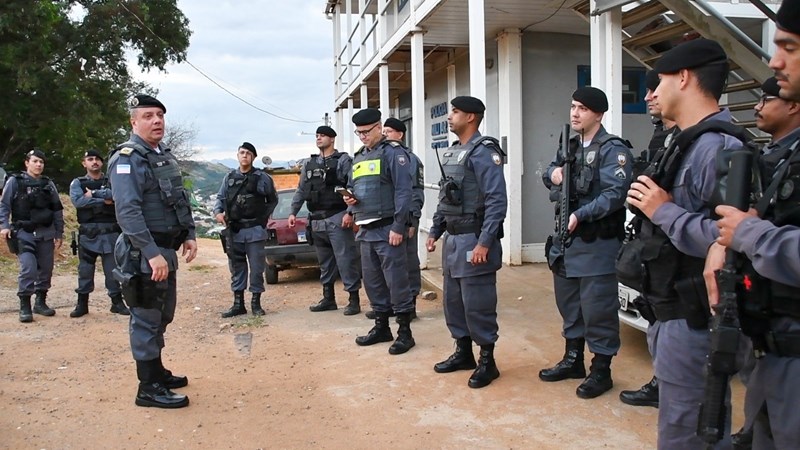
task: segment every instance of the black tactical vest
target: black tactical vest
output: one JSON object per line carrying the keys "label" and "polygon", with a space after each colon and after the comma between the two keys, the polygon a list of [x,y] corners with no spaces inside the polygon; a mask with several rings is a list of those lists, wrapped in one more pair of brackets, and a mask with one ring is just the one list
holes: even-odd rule
{"label": "black tactical vest", "polygon": [[311,155],[311,159],[306,163],[303,175],[305,177],[304,192],[308,208],[312,212],[322,211],[337,212],[345,210],[347,206],[344,201],[342,196],[334,191],[335,186],[346,186],[346,180],[340,180],[337,174],[337,170],[341,153],[337,153],[325,159],[321,165],[318,161],[318,155]]}
{"label": "black tactical vest", "polygon": [[[77,219],[80,224],[93,223],[116,223],[115,206],[112,204],[104,204],[103,205],[89,206],[81,208],[77,208]],[[83,176],[78,178],[81,188],[83,192],[107,188],[109,185],[107,177],[103,177],[97,180],[95,180],[87,176]]]}
{"label": "black tactical vest", "polygon": [[237,170],[231,171],[228,176],[225,203],[227,219],[234,228],[242,229],[257,226],[266,227],[267,219],[267,197],[258,192],[258,182],[262,173],[260,169],[254,168],[244,175]]}
{"label": "black tactical vest", "polygon": [[48,227],[54,222],[54,212],[63,209],[60,201],[53,200],[56,193],[53,189],[49,178],[44,176],[37,179],[18,174],[14,175],[17,185],[16,192],[12,202],[12,220],[14,224],[30,232],[34,231],[38,227]]}

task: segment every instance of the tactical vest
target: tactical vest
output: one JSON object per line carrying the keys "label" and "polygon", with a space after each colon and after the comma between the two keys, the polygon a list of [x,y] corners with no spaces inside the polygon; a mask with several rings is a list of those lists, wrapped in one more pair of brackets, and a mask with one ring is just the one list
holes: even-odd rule
{"label": "tactical vest", "polygon": [[[112,204],[104,204],[102,205],[92,206],[77,208],[77,219],[80,224],[93,223],[116,223],[115,206]],[[108,178],[104,176],[96,181],[88,176],[78,177],[82,192],[91,191],[101,189],[108,187]]]}
{"label": "tactical vest", "polygon": [[14,174],[17,185],[15,196],[12,201],[12,214],[13,224],[29,232],[33,232],[38,227],[47,227],[53,224],[55,211],[63,209],[60,201],[53,200],[55,193],[48,177],[43,176],[37,179],[30,177],[26,177],[21,174]]}
{"label": "tactical vest", "polygon": [[440,180],[439,201],[438,211],[451,221],[455,219],[470,219],[482,216],[485,208],[483,196],[480,191],[474,171],[467,167],[468,160],[475,149],[482,144],[492,148],[502,154],[499,144],[496,139],[488,136],[482,136],[463,145],[458,145],[448,148],[442,156],[440,162],[444,177]]}
{"label": "tactical vest", "polygon": [[394,186],[388,172],[388,168],[383,165],[383,157],[387,146],[403,148],[401,143],[391,140],[385,140],[378,144],[376,148],[369,152],[363,146],[355,155],[352,172],[353,193],[358,202],[352,209],[357,222],[362,220],[393,218],[395,209],[394,198]]}
{"label": "tactical vest", "polygon": [[345,186],[346,180],[338,180],[337,170],[341,153],[336,153],[328,158],[324,158],[323,163],[318,162],[318,155],[311,155],[311,159],[306,164],[303,176],[306,178],[304,186],[305,199],[311,212],[322,211],[337,212],[345,210],[347,206],[344,201],[342,196],[334,191],[334,187],[339,186]]}
{"label": "tactical vest", "polygon": [[226,194],[225,202],[227,217],[232,226],[239,229],[257,226],[266,227],[267,218],[267,196],[258,192],[258,183],[262,173],[260,169],[254,168],[246,174],[241,174],[238,170],[234,170],[229,173],[227,180],[228,184]]}

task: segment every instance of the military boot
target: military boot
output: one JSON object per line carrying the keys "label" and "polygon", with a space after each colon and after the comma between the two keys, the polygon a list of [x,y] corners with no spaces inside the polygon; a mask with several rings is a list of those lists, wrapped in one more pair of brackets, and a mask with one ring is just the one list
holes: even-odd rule
{"label": "military boot", "polygon": [[[374,310],[370,310],[365,313],[365,317],[371,320],[373,320],[376,318],[376,314]],[[388,313],[388,317],[395,317],[396,315],[394,311],[392,311]]]}
{"label": "military boot", "polygon": [[80,317],[85,315],[89,313],[88,307],[89,293],[78,293],[77,303],[73,311],[68,315],[72,318]]}
{"label": "military boot", "polygon": [[438,373],[448,373],[460,370],[470,370],[475,369],[477,365],[472,349],[472,339],[468,336],[457,339],[455,352],[445,360],[434,365],[434,371]]}
{"label": "military boot", "polygon": [[389,317],[388,313],[376,313],[375,324],[366,336],[358,336],[355,341],[359,346],[368,346],[383,342],[388,342],[393,340],[393,336],[389,324]]}
{"label": "military boot", "polygon": [[257,316],[262,316],[266,314],[265,310],[261,307],[261,293],[257,293],[253,292],[251,299],[251,309],[252,315]]}
{"label": "military boot", "polygon": [[246,314],[247,311],[244,305],[244,291],[234,291],[234,301],[232,307],[226,311],[220,314],[222,318],[228,318],[240,315]]}
{"label": "military boot", "polygon": [[185,376],[181,376],[175,375],[169,370],[164,367],[163,362],[160,356],[157,360],[162,376],[162,381],[165,387],[169,389],[174,389],[184,387],[188,385],[188,378]]}
{"label": "military boot", "polygon": [[397,322],[399,326],[397,334],[397,338],[393,344],[389,348],[389,353],[394,355],[401,354],[406,352],[416,345],[413,338],[410,326],[411,318],[411,313],[397,313]]}
{"label": "military boot", "polygon": [[41,290],[36,292],[36,296],[34,305],[33,312],[44,316],[54,316],[56,312],[46,304],[47,290]]}
{"label": "military boot", "polygon": [[486,345],[481,345],[480,354],[477,367],[474,371],[469,379],[468,384],[469,388],[481,388],[488,385],[500,376],[499,370],[498,370],[493,356],[494,344],[488,344]]}
{"label": "military boot", "polygon": [[578,379],[587,377],[584,364],[584,350],[585,340],[581,337],[576,339],[567,339],[566,344],[565,353],[562,360],[552,367],[544,369],[539,372],[539,378],[544,381],[550,382],[559,381],[566,379]]}
{"label": "military boot", "polygon": [[315,305],[310,306],[309,310],[313,312],[318,312],[338,309],[335,298],[334,284],[323,284],[323,298]]}
{"label": "military boot", "polygon": [[23,323],[28,323],[33,321],[33,318],[31,308],[31,300],[30,295],[19,295],[20,302],[19,321]]}
{"label": "military boot", "polygon": [[348,316],[357,314],[361,313],[359,291],[353,291],[349,293],[348,306],[344,310],[343,314]]}
{"label": "military boot", "polygon": [[613,382],[611,376],[610,366],[613,355],[607,355],[595,354],[592,360],[589,376],[577,388],[576,393],[579,398],[588,399],[597,397],[613,387]]}
{"label": "military boot", "polygon": [[659,404],[659,391],[657,378],[654,376],[648,383],[644,385],[638,390],[624,390],[619,395],[621,401],[626,404],[634,406],[650,406],[658,408]]}
{"label": "military boot", "polygon": [[110,312],[121,315],[127,316],[131,315],[129,310],[123,301],[122,294],[118,293],[110,296],[111,302]]}
{"label": "military boot", "polygon": [[185,395],[172,392],[164,383],[164,375],[159,361],[157,359],[148,361],[136,361],[137,369],[137,375],[140,380],[135,403],[138,406],[165,408],[170,409],[188,406],[190,400]]}

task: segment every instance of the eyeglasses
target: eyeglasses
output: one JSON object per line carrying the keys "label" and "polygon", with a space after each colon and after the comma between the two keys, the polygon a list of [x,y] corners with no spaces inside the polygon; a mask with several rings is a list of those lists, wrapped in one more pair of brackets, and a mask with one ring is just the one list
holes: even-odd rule
{"label": "eyeglasses", "polygon": [[366,130],[355,130],[354,133],[357,136],[361,137],[365,137],[374,129],[381,123],[379,122],[378,122],[368,129]]}
{"label": "eyeglasses", "polygon": [[766,95],[762,95],[756,105],[758,107],[763,107],[769,101],[780,97],[775,96],[767,95]]}

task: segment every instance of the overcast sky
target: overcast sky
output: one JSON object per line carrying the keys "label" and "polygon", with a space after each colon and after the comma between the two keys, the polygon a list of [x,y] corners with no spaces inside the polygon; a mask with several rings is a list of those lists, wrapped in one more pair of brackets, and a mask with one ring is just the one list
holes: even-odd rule
{"label": "overcast sky", "polygon": [[[302,132],[313,134],[326,112],[332,114],[333,86],[332,24],[323,13],[326,2],[322,0],[252,0],[242,1],[196,0],[179,0],[178,5],[189,20],[192,32],[187,60],[234,93],[260,108],[281,116],[315,123],[301,123],[278,119],[251,107],[216,86],[186,63],[168,66],[166,74],[157,72],[143,73],[136,77],[159,89],[159,98],[167,108],[167,128],[171,122],[193,124],[198,133],[194,146],[201,150],[197,158],[209,160],[235,157],[235,151],[244,140],[256,145],[258,156],[268,155],[275,160],[301,159],[316,151],[313,135],[298,135]],[[134,63],[132,73],[141,73]]]}

